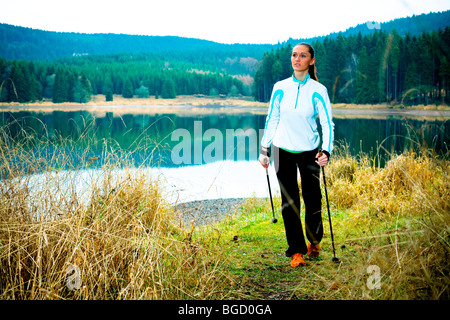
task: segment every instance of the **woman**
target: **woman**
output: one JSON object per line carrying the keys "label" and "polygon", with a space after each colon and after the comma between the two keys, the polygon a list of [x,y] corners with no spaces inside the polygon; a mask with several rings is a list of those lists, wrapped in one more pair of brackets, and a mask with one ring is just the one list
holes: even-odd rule
{"label": "woman", "polygon": [[[269,167],[269,148],[273,144],[275,170],[280,187],[282,202],[282,211],[288,247],[286,251],[286,256],[291,257],[291,267],[306,266],[303,256],[307,253],[311,258],[319,255],[321,241],[323,234],[321,210],[320,167],[326,165],[333,150],[334,130],[331,107],[326,87],[319,83],[316,74],[314,51],[313,47],[306,43],[300,43],[293,48],[291,58],[292,67],[294,71],[292,77],[278,82],[274,85],[265,126],[264,135],[261,142],[261,153],[258,159],[264,168]],[[309,244],[305,242],[300,215],[300,192],[298,187],[297,169],[300,173],[302,195],[305,206],[305,230]],[[322,133],[322,153],[318,153],[320,141],[316,120],[318,114]]]}

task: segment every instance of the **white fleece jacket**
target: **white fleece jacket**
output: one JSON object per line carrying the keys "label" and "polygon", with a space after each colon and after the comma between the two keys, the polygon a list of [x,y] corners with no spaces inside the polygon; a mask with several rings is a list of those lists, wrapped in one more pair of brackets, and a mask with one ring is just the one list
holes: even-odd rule
{"label": "white fleece jacket", "polygon": [[278,147],[291,152],[300,152],[313,150],[319,146],[320,142],[320,137],[317,128],[317,115],[319,117],[322,133],[322,150],[328,151],[331,154],[333,150],[334,132],[334,124],[332,120],[332,111],[328,93],[326,87],[310,78],[309,73],[303,81],[299,81],[293,76],[284,80],[280,81],[275,84],[273,89],[266,121],[264,134],[261,143],[261,147],[268,148],[273,144]]}

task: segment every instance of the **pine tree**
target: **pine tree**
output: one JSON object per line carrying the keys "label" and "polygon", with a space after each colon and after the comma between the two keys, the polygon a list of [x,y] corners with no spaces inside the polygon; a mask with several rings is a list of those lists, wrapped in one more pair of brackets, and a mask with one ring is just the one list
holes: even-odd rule
{"label": "pine tree", "polygon": [[53,102],[56,103],[60,103],[68,101],[68,91],[67,76],[62,68],[58,68],[56,72],[54,85],[53,90]]}
{"label": "pine tree", "polygon": [[70,102],[80,102],[79,99],[79,84],[77,75],[73,73],[69,73],[67,76],[67,101]]}
{"label": "pine tree", "polygon": [[443,89],[445,92],[444,96],[447,103],[450,103],[450,63],[447,59],[446,57],[443,57],[439,73],[443,80]]}
{"label": "pine tree", "polygon": [[133,98],[134,94],[133,91],[133,86],[131,81],[128,77],[128,79],[126,79],[123,85],[122,94],[123,97],[126,98]]}
{"label": "pine tree", "polygon": [[9,88],[9,94],[11,101],[24,102],[28,102],[32,100],[32,96],[30,91],[31,83],[31,77],[29,71],[24,62],[20,62],[14,61],[11,72],[10,77],[11,82]]}
{"label": "pine tree", "polygon": [[419,99],[419,82],[420,80],[418,76],[418,69],[415,60],[408,65],[406,72],[405,82],[405,89],[402,95],[402,102],[406,105],[410,105],[418,103]]}
{"label": "pine tree", "polygon": [[36,79],[35,75],[33,74],[32,73],[30,80],[30,89],[29,87],[30,94],[30,101],[42,100],[42,86]]}
{"label": "pine tree", "polygon": [[365,46],[363,46],[360,52],[359,57],[357,70],[356,83],[356,93],[355,102],[359,104],[372,103],[373,97],[373,91],[369,72],[370,60]]}
{"label": "pine tree", "polygon": [[387,97],[391,100],[397,102],[398,98],[397,94],[398,92],[398,76],[400,57],[399,38],[398,34],[394,33],[394,38],[389,58],[389,64],[391,67],[391,83],[389,87],[389,92],[387,89]]}
{"label": "pine tree", "polygon": [[92,90],[90,82],[84,74],[81,75],[76,77],[75,80],[73,89],[74,95],[73,99],[74,102],[83,103],[89,102],[91,100]]}
{"label": "pine tree", "polygon": [[281,60],[276,60],[272,66],[272,72],[271,70],[272,75],[274,78],[275,82],[281,80],[283,74],[283,70],[282,65],[280,61]]}
{"label": "pine tree", "polygon": [[161,95],[162,98],[165,99],[172,99],[176,98],[176,93],[175,84],[173,80],[171,79],[166,79],[163,84]]}
{"label": "pine tree", "polygon": [[30,77],[30,84],[29,82],[30,88],[29,87],[30,95],[30,101],[42,100],[42,87],[41,83],[37,80],[37,77],[39,77],[38,71],[33,62],[28,63],[28,69]]}
{"label": "pine tree", "polygon": [[105,94],[105,100],[108,101],[113,101],[113,93],[111,88],[109,87],[110,88],[106,89]]}

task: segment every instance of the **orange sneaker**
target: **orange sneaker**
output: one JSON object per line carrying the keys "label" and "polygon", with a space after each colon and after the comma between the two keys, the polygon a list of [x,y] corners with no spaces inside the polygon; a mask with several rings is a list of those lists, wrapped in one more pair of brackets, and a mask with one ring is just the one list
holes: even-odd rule
{"label": "orange sneaker", "polygon": [[300,265],[305,266],[306,266],[306,264],[303,258],[303,255],[299,253],[297,253],[292,256],[291,257],[291,267],[296,267]]}
{"label": "orange sneaker", "polygon": [[313,245],[310,243],[308,243],[307,248],[307,255],[310,257],[318,257],[319,255],[320,250],[320,246],[319,244],[315,245]]}

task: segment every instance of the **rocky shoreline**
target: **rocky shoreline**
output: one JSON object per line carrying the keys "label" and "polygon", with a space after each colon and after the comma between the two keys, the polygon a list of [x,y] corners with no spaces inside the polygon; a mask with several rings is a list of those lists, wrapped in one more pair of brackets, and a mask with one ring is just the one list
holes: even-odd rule
{"label": "rocky shoreline", "polygon": [[227,215],[234,212],[239,209],[246,199],[247,198],[232,198],[224,199],[220,199],[200,200],[177,204],[174,208],[175,214],[179,214],[184,225],[189,228],[194,221],[194,226],[202,226],[222,221]]}

